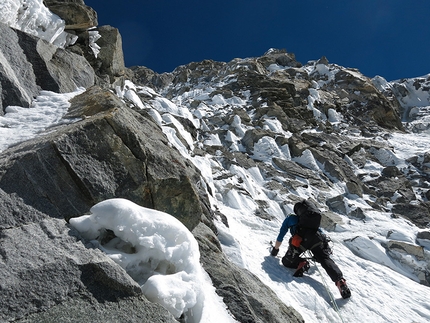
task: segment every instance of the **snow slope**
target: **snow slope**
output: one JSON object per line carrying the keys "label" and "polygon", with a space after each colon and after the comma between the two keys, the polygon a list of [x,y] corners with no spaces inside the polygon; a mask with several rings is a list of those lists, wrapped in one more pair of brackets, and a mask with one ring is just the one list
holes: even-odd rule
{"label": "snow slope", "polygon": [[[406,259],[405,265],[387,255],[382,244],[393,238],[413,244],[418,228],[403,218],[394,219],[387,213],[372,211],[360,198],[350,199],[349,205],[367,208],[365,221],[345,218],[344,223],[329,234],[334,242],[334,259],[344,273],[352,292],[352,297],[347,300],[341,299],[336,288],[319,265],[312,265],[309,273],[302,278],[294,278],[292,270],[282,267],[279,257],[269,256],[270,247],[269,242],[275,240],[285,212],[292,212],[292,205],[287,205],[285,211],[278,207],[283,195],[265,188],[267,183],[257,168],[246,169],[233,165],[228,169],[223,169],[217,155],[193,156],[177,137],[166,124],[175,120],[175,116],[187,116],[199,125],[198,118],[192,116],[188,110],[158,95],[150,89],[135,86],[124,91],[145,91],[152,94],[157,104],[148,107],[141,103],[143,108],[150,109],[152,114],[164,128],[172,145],[177,147],[185,157],[191,160],[202,170],[202,174],[215,193],[210,203],[228,217],[229,227],[218,221],[219,237],[225,252],[232,261],[254,273],[267,285],[274,290],[282,301],[298,310],[307,322],[419,322],[430,321],[429,288],[419,284],[407,262],[417,262],[417,259]],[[42,92],[44,107],[52,109],[51,114],[42,109],[21,109],[10,107],[5,117],[1,117],[2,131],[8,131],[8,136],[2,136],[2,148],[24,139],[20,136],[24,131],[35,135],[45,130],[39,128],[42,123],[51,124],[61,122],[60,118],[50,119],[52,114],[63,114],[65,109],[58,102],[66,102],[71,94],[57,94]],[[406,157],[430,150],[430,136],[423,134],[397,134],[389,140],[395,148],[396,155],[391,157],[400,165]],[[288,151],[275,151],[268,140],[257,145],[254,154],[260,159],[269,159],[274,155],[289,159]],[[265,200],[275,220],[269,221],[255,216],[256,200]],[[324,284],[334,295],[342,317],[334,310]],[[310,185],[308,190],[293,193],[304,198],[311,195],[313,189]],[[240,183],[242,190],[228,190],[228,183]],[[217,141],[213,137],[202,144],[211,145]],[[183,128],[179,128],[184,138],[190,137]],[[34,107],[41,106],[42,101],[37,99]],[[214,300],[213,307],[219,309],[219,302]],[[27,112],[33,115],[21,122]],[[229,173],[230,177],[218,177],[222,173]],[[282,245],[280,255],[286,251],[286,246]],[[137,97],[120,93],[124,97]],[[206,105],[207,111],[211,112],[210,105]],[[236,120],[237,128],[243,126]],[[277,122],[271,121],[273,127]],[[216,110],[216,102],[212,108]]]}
{"label": "snow slope", "polygon": [[[188,108],[180,105],[191,93],[186,93],[167,104],[160,104],[160,95],[153,95],[153,105],[145,107],[154,115],[164,115],[157,118],[161,126],[170,129],[169,140],[185,157],[193,161],[202,171],[214,194],[212,206],[228,217],[228,229],[221,221],[217,222],[219,238],[228,257],[237,264],[250,270],[275,291],[281,300],[297,309],[303,316],[306,322],[426,322],[430,321],[429,288],[419,284],[413,267],[427,264],[412,256],[395,258],[388,255],[383,245],[393,239],[414,244],[418,228],[403,218],[393,219],[390,213],[378,212],[371,209],[363,199],[351,196],[348,202],[349,208],[360,207],[365,210],[365,220],[343,217],[343,225],[337,226],[335,231],[329,233],[334,242],[334,259],[344,273],[352,292],[352,297],[346,301],[341,298],[335,286],[319,265],[313,265],[308,275],[302,278],[293,278],[293,271],[282,267],[279,257],[275,258],[269,255],[270,247],[269,242],[275,240],[286,213],[292,212],[292,205],[287,205],[284,211],[279,206],[283,199],[279,192],[268,190],[268,183],[257,167],[246,169],[233,165],[227,170],[221,164],[222,151],[203,157],[193,157],[190,151],[167,125],[177,116],[187,115]],[[394,150],[380,156],[381,163],[369,164],[368,171],[380,172],[386,164],[404,166],[406,158],[428,151],[430,147],[430,136],[424,133],[418,134],[393,134],[389,140]],[[267,138],[254,146],[253,158],[270,161],[273,156],[291,160],[287,146],[281,150]],[[204,102],[204,108],[193,111],[194,118],[199,119],[203,110],[206,115],[220,113],[219,104],[222,98],[218,97]],[[276,219],[269,221],[255,216],[256,200],[266,201],[268,212]],[[310,155],[305,154],[296,161],[316,170],[320,167]],[[193,145],[221,145],[217,135],[212,134]],[[310,185],[308,189],[292,193],[305,198],[313,195],[315,189]],[[196,94],[201,98],[207,98],[212,89],[205,90],[203,86]],[[335,297],[340,313],[335,310],[325,286]],[[239,120],[234,120],[238,135],[246,130]],[[239,145],[232,140],[231,151],[242,149]],[[183,138],[190,135],[183,129],[177,129]],[[134,90],[148,92],[145,87],[135,87]],[[275,127],[277,120],[271,120],[269,126]],[[285,246],[281,248],[280,255],[287,250]],[[430,251],[424,250],[428,260]],[[238,185],[240,189],[230,189]],[[333,197],[340,192],[333,192]]]}

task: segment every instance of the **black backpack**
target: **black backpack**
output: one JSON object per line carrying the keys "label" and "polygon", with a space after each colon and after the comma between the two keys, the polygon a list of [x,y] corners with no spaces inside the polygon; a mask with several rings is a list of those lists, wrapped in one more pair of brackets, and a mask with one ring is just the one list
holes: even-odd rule
{"label": "black backpack", "polygon": [[298,221],[296,233],[303,237],[308,233],[313,234],[317,232],[320,226],[322,215],[321,217],[321,213],[315,204],[309,200],[304,200],[304,201],[296,203],[294,207],[294,212],[298,217]]}

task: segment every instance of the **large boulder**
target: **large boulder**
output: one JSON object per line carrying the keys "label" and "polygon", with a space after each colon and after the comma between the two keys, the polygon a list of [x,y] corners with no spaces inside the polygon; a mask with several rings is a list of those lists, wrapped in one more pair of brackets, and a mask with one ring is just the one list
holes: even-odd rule
{"label": "large boulder", "polygon": [[98,25],[97,18],[97,13],[90,7],[85,5],[84,0],[64,0],[60,1],[56,0],[44,0],[45,5],[54,13],[64,20],[66,25],[64,29],[87,29]]}
{"label": "large boulder", "polygon": [[86,118],[80,122],[65,127],[44,137],[17,146],[4,152],[0,159],[0,188],[9,194],[14,194],[22,199],[29,205],[48,215],[58,218],[69,218],[87,212],[91,206],[105,199],[116,197],[126,198],[140,205],[161,210],[179,218],[191,230],[203,217],[210,218],[209,204],[197,186],[201,179],[199,172],[192,164],[184,160],[178,151],[170,147],[166,138],[157,124],[149,117],[145,117],[129,108],[110,92],[94,87],[73,100],[70,116],[80,116]]}
{"label": "large boulder", "polygon": [[120,33],[118,29],[111,26],[102,26],[98,28],[98,30],[101,37],[97,44],[101,47],[100,52],[97,59],[101,62],[100,67],[99,73],[109,75],[111,83],[118,77],[123,76],[125,71],[125,66],[122,45],[122,38]]}

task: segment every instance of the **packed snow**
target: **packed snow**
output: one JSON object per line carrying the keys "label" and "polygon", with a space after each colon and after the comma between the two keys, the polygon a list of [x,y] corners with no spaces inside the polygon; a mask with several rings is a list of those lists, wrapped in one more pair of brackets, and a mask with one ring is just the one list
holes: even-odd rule
{"label": "packed snow", "polygon": [[[349,195],[348,207],[353,209],[359,207],[364,210],[364,219],[342,217],[343,223],[327,234],[333,239],[333,258],[343,272],[353,296],[346,300],[341,298],[335,286],[318,264],[312,264],[310,271],[302,278],[293,278],[293,271],[282,266],[280,258],[270,256],[270,242],[275,240],[285,215],[292,212],[292,204],[282,204],[284,197],[279,192],[267,189],[268,183],[257,167],[246,169],[233,164],[226,170],[220,162],[221,150],[203,157],[190,154],[194,146],[209,145],[215,147],[220,145],[220,139],[214,133],[207,137],[202,136],[198,142],[192,142],[190,134],[182,127],[176,117],[189,118],[203,133],[209,129],[203,119],[204,115],[222,114],[222,105],[226,103],[237,106],[248,104],[246,92],[241,98],[208,97],[214,88],[191,89],[171,101],[149,88],[136,86],[128,81],[125,88],[117,90],[117,95],[131,105],[146,110],[159,123],[171,144],[196,165],[212,190],[211,205],[228,217],[229,228],[217,219],[216,224],[224,251],[231,261],[255,274],[262,282],[272,289],[285,304],[294,307],[307,322],[430,322],[429,288],[418,283],[420,268],[426,264],[418,257],[397,253],[389,254],[383,246],[394,241],[421,249],[428,264],[430,242],[426,240],[417,245],[415,239],[418,228],[404,218],[391,218],[390,212],[378,212],[370,208],[363,199]],[[139,206],[122,199],[111,199],[95,205],[88,214],[71,220],[71,224],[126,270],[141,286],[148,299],[161,304],[177,317],[184,315],[186,323],[209,322],[234,322],[221,300],[216,294],[208,276],[200,265],[198,245],[192,235],[178,220],[167,214]],[[5,116],[0,117],[0,151],[4,150],[16,143],[50,131],[51,127],[62,123],[69,99],[83,89],[67,94],[57,94],[43,90],[30,109],[7,107]],[[54,41],[62,31],[62,22],[45,11],[42,0],[22,1],[5,0],[0,5],[0,16],[12,26]],[[413,134],[393,134],[388,140],[394,149],[380,154],[379,163],[369,162],[361,171],[380,173],[384,164],[404,166],[406,158],[430,151],[430,135],[426,133]],[[255,145],[252,158],[269,162],[273,157],[292,160],[287,147],[280,147],[265,136]],[[230,151],[244,151],[239,141],[247,129],[237,115],[232,122],[235,132],[229,133]],[[306,150],[302,157],[293,160],[317,171],[324,171]],[[266,202],[265,209],[274,219],[268,220],[254,215],[258,200]],[[309,185],[291,193],[303,198],[312,196],[316,189]],[[308,70],[327,75],[329,81],[334,71],[319,65]],[[100,245],[96,237],[109,236],[111,231],[116,235],[107,245]],[[190,98],[202,100],[197,108],[189,109],[183,104]],[[307,106],[315,112],[313,104],[319,92],[311,91]],[[277,120],[268,120],[265,127],[282,130]],[[138,91],[152,98],[151,105],[139,100]],[[332,193],[333,197],[343,192],[344,188],[340,182]],[[329,116],[319,115],[315,117],[338,120],[339,116],[332,112]],[[330,298],[331,292],[340,311],[335,310]],[[285,242],[281,247],[280,256],[287,250]],[[270,67],[269,72],[283,68],[276,65]],[[29,11],[22,11],[23,5],[29,5]],[[320,82],[314,85],[315,90],[324,83]],[[187,142],[179,140],[179,133]],[[233,186],[241,189],[226,189]],[[49,34],[41,33],[45,28]],[[168,127],[172,122],[176,127]]]}
{"label": "packed snow", "polygon": [[70,106],[69,100],[75,96],[86,90],[84,88],[80,88],[73,92],[60,94],[49,91],[41,91],[29,108],[25,108],[16,106],[10,106],[6,107],[4,116],[0,116],[0,152],[14,144],[31,139],[40,134],[46,133],[51,128],[57,125],[77,121],[77,119],[67,119],[63,118]]}
{"label": "packed snow", "polygon": [[[70,224],[78,230],[84,238],[91,240],[112,259],[124,268],[131,277],[140,285],[145,296],[151,301],[162,305],[177,318],[182,316],[185,321],[190,323],[207,322],[236,322],[228,314],[225,305],[217,295],[209,277],[200,265],[200,254],[197,242],[191,233],[180,221],[168,214],[139,206],[125,199],[111,199],[99,203],[92,207],[89,215],[70,219]],[[109,231],[114,232],[114,238],[103,244],[98,243],[100,239],[105,239]]]}
{"label": "packed snow", "polygon": [[22,31],[36,36],[58,46],[63,47],[68,44],[72,44],[76,41],[77,37],[64,31],[65,23],[61,18],[54,14],[46,8],[42,0],[2,0],[0,3],[0,21],[5,24]]}

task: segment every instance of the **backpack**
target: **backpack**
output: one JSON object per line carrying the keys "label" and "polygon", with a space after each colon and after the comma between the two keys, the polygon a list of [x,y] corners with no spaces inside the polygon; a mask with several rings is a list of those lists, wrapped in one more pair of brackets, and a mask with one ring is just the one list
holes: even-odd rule
{"label": "backpack", "polygon": [[320,226],[322,215],[321,217],[321,213],[315,204],[309,200],[304,200],[304,201],[296,203],[294,207],[294,212],[298,217],[298,222],[296,231],[300,236],[304,237],[306,233],[315,234],[318,230]]}

